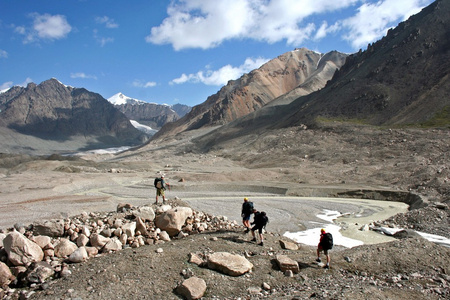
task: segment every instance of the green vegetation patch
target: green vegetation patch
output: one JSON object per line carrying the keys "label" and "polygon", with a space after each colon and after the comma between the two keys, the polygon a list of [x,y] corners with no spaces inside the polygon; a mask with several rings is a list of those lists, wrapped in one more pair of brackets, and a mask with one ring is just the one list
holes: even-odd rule
{"label": "green vegetation patch", "polygon": [[420,123],[420,127],[426,128],[441,127],[449,127],[450,129],[450,108],[449,106],[445,106],[440,112],[436,113],[434,117],[424,122]]}

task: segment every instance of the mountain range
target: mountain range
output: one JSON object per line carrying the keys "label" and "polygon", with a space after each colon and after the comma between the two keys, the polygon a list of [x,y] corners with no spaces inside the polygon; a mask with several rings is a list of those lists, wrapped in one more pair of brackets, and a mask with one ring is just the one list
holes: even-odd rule
{"label": "mountain range", "polygon": [[91,149],[101,147],[112,147],[124,145],[136,145],[146,141],[148,137],[132,125],[128,118],[100,95],[89,91],[83,88],[75,88],[65,85],[53,78],[38,84],[30,83],[25,87],[14,87],[0,94],[0,130],[2,137],[1,151],[8,152],[25,152],[36,153],[52,151],[68,151],[72,150]]}
{"label": "mountain range", "polygon": [[150,103],[140,100],[128,97],[121,93],[118,93],[107,99],[131,120],[138,122],[140,124],[151,127],[155,132],[167,123],[175,121],[187,114],[191,109],[191,107],[183,104],[167,105],[162,104]]}
{"label": "mountain range", "polygon": [[349,55],[333,51],[323,54],[303,48],[284,53],[236,80],[232,80],[204,102],[192,108],[183,105],[171,106],[148,103],[127,97],[120,93],[107,100],[99,95],[82,88],[69,87],[54,79],[47,80],[38,85],[31,83],[26,87],[14,87],[0,94],[0,133],[2,137],[1,152],[45,152],[72,151],[122,145],[137,145],[146,141],[149,137],[134,127],[149,126],[159,130],[151,140],[165,139],[187,131],[205,128],[215,129],[197,139],[197,145],[204,151],[240,137],[249,136],[257,137],[262,131],[299,126],[313,127],[322,122],[339,121],[377,126],[448,126],[450,122],[450,86],[449,82],[450,58],[450,36],[449,31],[450,1],[437,0],[417,14],[390,30],[384,38],[368,46],[366,50]]}
{"label": "mountain range", "polygon": [[206,126],[222,125],[254,112],[279,97],[284,95],[285,99],[292,99],[319,90],[324,87],[327,81],[331,79],[336,70],[344,64],[347,55],[336,51],[323,54],[303,48],[285,53],[266,63],[259,68],[243,75],[239,79],[230,81],[215,94],[207,98],[205,102],[194,107],[188,114],[178,121],[167,124],[154,136],[171,135],[187,130],[197,129]]}
{"label": "mountain range", "polygon": [[[340,121],[378,126],[413,127],[434,126],[448,127],[450,123],[450,83],[449,79],[450,61],[450,1],[438,0],[389,31],[385,37],[373,44],[368,45],[367,50],[350,55],[323,88],[310,94],[297,97],[290,92],[282,95],[263,106],[237,119],[221,117],[229,115],[230,109],[222,111],[217,109],[220,105],[210,105],[225,88],[217,95],[211,97],[203,104],[193,108],[190,114],[176,122],[167,124],[156,134],[154,138],[166,138],[180,132],[221,123],[226,124],[195,140],[196,145],[204,152],[213,147],[222,148],[229,145],[229,141],[244,137],[257,139],[259,134],[268,130],[298,126],[315,127],[321,122]],[[224,97],[225,108],[231,104],[225,100],[231,98]],[[192,121],[196,116],[198,121]],[[228,88],[233,84],[229,83]]]}

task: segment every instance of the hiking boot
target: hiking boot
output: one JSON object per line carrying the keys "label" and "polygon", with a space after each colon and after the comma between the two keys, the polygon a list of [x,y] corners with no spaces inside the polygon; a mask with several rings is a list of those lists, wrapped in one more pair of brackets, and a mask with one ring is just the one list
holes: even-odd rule
{"label": "hiking boot", "polygon": [[258,243],[258,245],[263,246],[263,242],[259,242],[261,243]]}
{"label": "hiking boot", "polygon": [[318,258],[317,257],[316,262],[320,263],[322,261],[320,260],[322,259]]}
{"label": "hiking boot", "polygon": [[256,242],[256,238],[254,238],[250,241],[255,242]]}
{"label": "hiking boot", "polygon": [[244,232],[247,233],[250,231],[250,228],[246,228]]}
{"label": "hiking boot", "polygon": [[329,269],[331,267],[327,264],[323,267],[325,269]]}

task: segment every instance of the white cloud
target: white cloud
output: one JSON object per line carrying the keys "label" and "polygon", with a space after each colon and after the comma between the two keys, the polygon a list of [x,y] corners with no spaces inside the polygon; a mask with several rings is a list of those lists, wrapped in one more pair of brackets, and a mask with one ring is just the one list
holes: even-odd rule
{"label": "white cloud", "polygon": [[110,43],[114,42],[114,38],[108,37],[100,37],[98,34],[98,30],[96,29],[93,30],[94,34],[94,37],[99,44],[103,47],[108,43]]}
{"label": "white cloud", "polygon": [[82,72],[77,72],[79,73],[71,73],[70,77],[73,78],[89,79],[93,79],[97,80],[97,77],[94,75],[88,75]]}
{"label": "white cloud", "polygon": [[55,15],[45,14],[41,15],[37,13],[30,14],[30,16],[33,20],[33,25],[28,28],[24,26],[16,26],[14,30],[15,32],[25,36],[24,43],[30,43],[35,42],[39,40],[56,40],[64,38],[71,32],[72,28],[67,21],[65,16],[61,15]]}
{"label": "white cloud", "polygon": [[153,87],[157,85],[157,83],[155,82],[145,82],[138,80],[134,80],[132,84],[134,87],[145,88]]}
{"label": "white cloud", "polygon": [[[9,82],[5,82],[0,85],[0,91],[4,91],[9,89],[10,88],[14,86],[14,85],[13,81],[7,81]],[[24,87],[28,85],[28,83],[33,82],[33,80],[31,78],[27,77],[23,83],[17,84],[15,85]]]}
{"label": "white cloud", "polygon": [[348,29],[348,33],[344,35],[344,39],[348,40],[354,48],[359,48],[377,40],[386,35],[388,29],[396,26],[401,21],[403,21],[413,14],[415,14],[419,12],[423,6],[430,4],[433,0],[385,0],[374,3],[365,3],[360,6],[356,15],[343,21],[343,26]]}
{"label": "white cloud", "polygon": [[5,82],[0,85],[0,92],[7,90],[13,86],[13,82],[11,81],[7,81],[9,82]]}
{"label": "white cloud", "polygon": [[[216,47],[226,40],[239,39],[251,39],[271,43],[283,41],[292,46],[301,46],[305,41],[323,39],[329,34],[338,32],[355,47],[369,41],[374,41],[386,33],[386,29],[418,11],[422,7],[429,4],[434,0],[280,0],[173,0],[166,11],[168,15],[159,26],[152,27],[150,33],[146,38],[147,42],[157,44],[171,44],[175,50],[190,48],[196,48],[207,49]],[[341,20],[334,20],[332,25],[328,25],[327,21],[330,15],[338,16],[342,15]],[[353,16],[348,19],[349,13],[353,12]]]}
{"label": "white cloud", "polygon": [[110,19],[109,17],[105,16],[101,17],[96,17],[96,22],[100,24],[105,24],[105,27],[108,28],[117,28],[120,26],[113,20],[115,19]]}
{"label": "white cloud", "polygon": [[325,20],[316,32],[313,39],[316,40],[320,40],[326,37],[328,34],[333,33],[334,33],[340,30],[342,25],[341,22],[338,22],[330,26],[328,26],[328,24]]}
{"label": "white cloud", "polygon": [[214,85],[218,86],[225,85],[230,80],[238,79],[242,75],[251,71],[258,68],[266,62],[268,61],[268,59],[260,58],[255,59],[247,58],[243,64],[238,67],[234,67],[230,65],[224,66],[217,70],[212,70],[200,71],[194,74],[183,74],[178,78],[172,80],[169,84],[180,84],[188,82],[195,83],[202,83],[208,85]]}
{"label": "white cloud", "polygon": [[0,58],[7,58],[8,57],[8,53],[4,50],[0,49]]}
{"label": "white cloud", "polygon": [[168,16],[159,26],[151,28],[151,34],[146,37],[146,41],[156,44],[171,44],[175,50],[187,48],[201,48],[205,49],[215,47],[226,40],[247,38],[274,43],[284,40],[291,45],[299,45],[306,39],[310,38],[315,29],[315,25],[311,23],[302,24],[305,18],[313,15],[346,7],[362,0],[342,0],[338,1],[332,0],[217,0],[213,1],[195,0],[173,1],[167,10]]}

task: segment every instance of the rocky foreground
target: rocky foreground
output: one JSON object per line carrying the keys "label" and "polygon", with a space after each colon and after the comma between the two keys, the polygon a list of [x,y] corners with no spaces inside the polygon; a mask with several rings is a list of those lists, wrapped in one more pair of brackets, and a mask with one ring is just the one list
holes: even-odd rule
{"label": "rocky foreground", "polygon": [[[114,213],[86,213],[69,219],[47,221],[27,226],[16,224],[14,229],[4,230],[0,235],[0,269],[1,299],[200,299],[303,299],[311,297],[321,299],[448,299],[450,295],[450,249],[427,241],[414,234],[403,232],[396,241],[377,245],[366,245],[349,249],[338,247],[333,248],[331,269],[323,269],[321,264],[315,263],[315,247],[299,245],[281,236],[267,233],[263,248],[251,240],[251,235],[243,233],[243,228],[234,221],[194,211],[175,200],[169,205],[136,207],[126,204],[120,204]],[[431,233],[437,233],[448,227],[450,210],[445,204],[438,204],[400,214],[383,222],[392,226],[401,225],[405,227],[422,229]]]}

